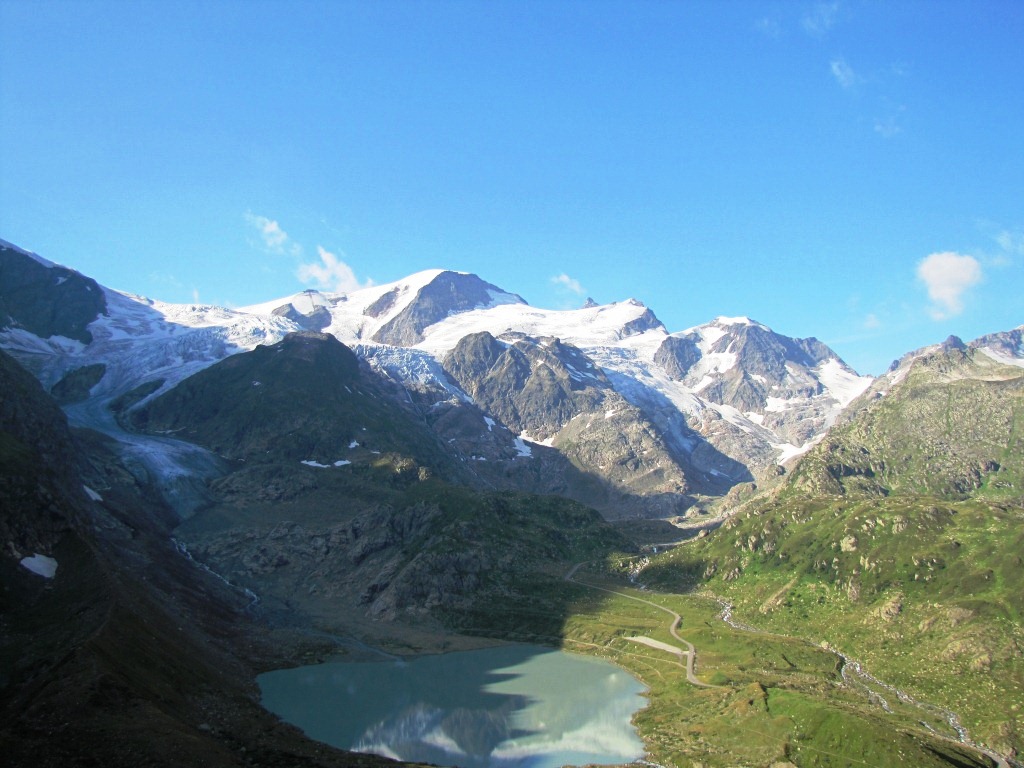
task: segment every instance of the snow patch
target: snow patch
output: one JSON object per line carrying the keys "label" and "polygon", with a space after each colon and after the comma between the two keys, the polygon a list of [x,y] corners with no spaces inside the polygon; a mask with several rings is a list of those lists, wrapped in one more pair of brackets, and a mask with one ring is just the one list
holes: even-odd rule
{"label": "snow patch", "polygon": [[869,376],[860,376],[845,366],[837,358],[830,358],[816,368],[815,373],[822,384],[840,404],[844,408],[851,402],[859,396],[870,386],[874,379]]}
{"label": "snow patch", "polygon": [[33,573],[48,579],[54,578],[58,567],[58,563],[54,558],[37,553],[32,556],[20,559],[20,565]]}
{"label": "snow patch", "polygon": [[88,486],[83,484],[83,489],[87,495],[92,501],[101,502],[103,501],[101,495],[94,490]]}
{"label": "snow patch", "polygon": [[484,416],[483,418],[489,432],[493,431],[493,427],[497,424],[491,417]]}
{"label": "snow patch", "polygon": [[995,361],[1002,364],[1018,367],[1024,367],[1024,358],[1007,355],[996,351],[989,347],[981,347],[979,350]]}
{"label": "snow patch", "polygon": [[525,440],[522,436],[517,436],[514,441],[514,446],[517,451],[517,458],[522,457],[532,457],[532,450]]}

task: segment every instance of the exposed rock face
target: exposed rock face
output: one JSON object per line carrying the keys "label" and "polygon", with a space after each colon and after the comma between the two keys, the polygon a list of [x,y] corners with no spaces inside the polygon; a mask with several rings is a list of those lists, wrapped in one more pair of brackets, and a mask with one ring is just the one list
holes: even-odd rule
{"label": "exposed rock face", "polygon": [[85,401],[89,396],[90,390],[101,381],[106,371],[106,364],[96,363],[69,371],[64,377],[51,388],[51,393],[60,404],[68,404]]}
{"label": "exposed rock face", "polygon": [[702,354],[698,345],[699,335],[691,333],[682,336],[674,335],[666,338],[655,354],[654,361],[661,366],[672,379],[683,381],[691,369],[701,358]]}
{"label": "exposed rock face", "polygon": [[[517,434],[527,433],[535,440],[549,440],[580,472],[593,474],[595,482],[587,489],[578,487],[572,496],[609,512],[618,505],[618,517],[624,514],[669,515],[682,513],[691,503],[685,472],[656,428],[615,390],[601,369],[579,349],[554,338],[534,339],[521,334],[509,334],[500,340],[485,332],[464,337],[444,361],[445,369],[482,409]],[[627,502],[626,495],[637,497]]]}
{"label": "exposed rock face", "polygon": [[609,396],[619,399],[602,371],[579,350],[556,339],[534,339],[521,335],[511,335],[500,341],[486,331],[464,337],[444,361],[445,369],[482,408],[517,433],[527,432],[540,439],[548,439],[577,414],[595,411]]}
{"label": "exposed rock face", "polygon": [[18,249],[0,243],[0,328],[20,327],[42,338],[61,336],[88,344],[93,338],[87,326],[106,310],[106,301],[102,290],[96,282],[73,270],[56,265],[48,265]]}
{"label": "exposed rock face", "polygon": [[971,342],[969,346],[973,349],[988,349],[1009,359],[1024,360],[1024,325],[1009,331],[985,335]]}
{"label": "exposed rock face", "polygon": [[[773,462],[774,453],[764,442],[772,434],[797,447],[804,445],[828,427],[846,401],[841,400],[843,392],[829,392],[823,384],[823,376],[854,383],[858,377],[826,345],[813,338],[802,339],[783,336],[747,318],[720,318],[712,323],[666,338],[654,356],[655,361],[673,379],[681,382],[705,400],[735,409],[766,429],[764,435],[742,434],[728,424],[715,424],[719,420],[715,414],[701,415],[702,424],[694,424],[716,447],[754,469]],[[857,389],[858,393],[868,384],[865,378]]]}
{"label": "exposed rock face", "polygon": [[[824,361],[835,358],[834,353],[816,339],[794,339],[782,336],[756,323],[733,323],[725,326],[722,333],[712,342],[708,334],[691,333],[666,339],[655,358],[673,378],[686,381],[697,389],[705,376],[713,377],[700,390],[702,396],[714,402],[731,406],[742,412],[766,413],[769,398],[784,400],[798,397],[807,398],[822,393],[821,383],[808,372]],[[703,358],[724,357],[715,368],[696,365]]]}
{"label": "exposed rock face", "polygon": [[[508,296],[500,288],[485,282],[477,276],[443,271],[428,284],[419,290],[414,300],[399,313],[379,329],[373,337],[373,341],[398,346],[411,346],[423,340],[423,329],[454,313],[460,312],[491,304],[495,295]],[[394,305],[395,297],[386,294],[366,312],[372,316],[378,316]],[[521,298],[515,297],[521,303],[525,303]]]}
{"label": "exposed rock face", "polygon": [[286,318],[294,322],[303,329],[311,331],[321,331],[332,323],[330,311],[323,305],[316,306],[308,312],[300,312],[292,302],[273,311],[274,316]]}

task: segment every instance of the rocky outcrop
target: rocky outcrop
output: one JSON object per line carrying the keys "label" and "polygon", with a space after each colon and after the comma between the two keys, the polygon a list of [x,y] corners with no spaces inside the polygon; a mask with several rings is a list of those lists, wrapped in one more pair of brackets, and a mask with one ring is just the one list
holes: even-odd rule
{"label": "rocky outcrop", "polygon": [[65,267],[46,263],[16,248],[0,243],[0,328],[21,328],[42,338],[60,336],[87,344],[93,340],[87,326],[107,310],[103,291],[95,281]]}
{"label": "rocky outcrop", "polygon": [[106,365],[101,362],[80,367],[70,371],[49,390],[56,400],[63,405],[81,402],[88,398],[93,387],[101,381],[106,371]]}
{"label": "rocky outcrop", "polygon": [[576,415],[597,411],[608,397],[620,400],[602,371],[578,349],[555,338],[534,339],[521,334],[508,335],[500,341],[487,332],[465,336],[444,360],[445,369],[482,409],[517,433],[528,433],[542,440],[551,437]]}
{"label": "rocky outcrop", "polygon": [[[495,295],[510,296],[498,287],[485,282],[475,275],[444,271],[439,274],[429,283],[418,291],[416,296],[408,305],[381,327],[373,336],[374,341],[395,346],[411,346],[423,340],[423,329],[452,314],[490,305]],[[395,298],[385,294],[366,311],[370,316],[378,316],[393,306]],[[525,303],[520,297],[514,295],[513,300]]]}

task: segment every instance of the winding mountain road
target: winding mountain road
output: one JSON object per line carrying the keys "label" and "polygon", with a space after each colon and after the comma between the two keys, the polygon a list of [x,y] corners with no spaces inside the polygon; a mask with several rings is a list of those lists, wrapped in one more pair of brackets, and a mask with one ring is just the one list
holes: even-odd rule
{"label": "winding mountain road", "polygon": [[[681,637],[677,630],[682,621],[681,615],[670,609],[651,601],[618,591],[583,582],[575,578],[575,574],[586,563],[578,563],[565,575],[565,580],[582,586],[622,597],[651,606],[671,616],[672,621],[668,628],[671,636],[685,647],[685,650],[651,638],[640,636],[628,638],[629,640],[643,644],[647,646],[672,653],[677,656],[680,666],[684,666],[688,682],[697,687],[712,688],[722,687],[701,681],[695,674],[694,669],[696,651],[693,644]],[[687,657],[684,664],[682,656]]]}
{"label": "winding mountain road", "polygon": [[[675,654],[680,665],[685,667],[688,682],[695,686],[705,688],[719,688],[724,687],[703,682],[694,674],[694,667],[696,651],[693,644],[681,637],[677,631],[682,619],[678,613],[655,602],[617,591],[578,580],[575,575],[586,562],[575,564],[566,575],[564,580],[592,589],[615,595],[648,605],[670,615],[672,619],[669,629],[670,635],[685,647],[685,650],[646,636],[635,636],[626,639],[657,649]],[[965,734],[958,740],[937,734],[933,734],[949,743],[971,748],[993,761],[997,768],[1014,768],[1006,758],[987,747],[967,739]],[[732,622],[727,608],[723,613],[723,620],[735,629],[758,634],[770,635],[775,634]],[[685,666],[682,658],[685,654],[686,658]],[[846,657],[838,654],[845,661]],[[775,635],[779,637],[787,637],[783,635]]]}

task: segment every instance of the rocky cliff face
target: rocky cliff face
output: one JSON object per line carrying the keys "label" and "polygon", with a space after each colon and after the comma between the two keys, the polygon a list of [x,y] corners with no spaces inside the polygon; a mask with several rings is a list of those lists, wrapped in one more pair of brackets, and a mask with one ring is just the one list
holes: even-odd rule
{"label": "rocky cliff face", "polygon": [[[528,435],[532,441],[549,443],[581,473],[593,475],[593,482],[578,484],[568,495],[599,507],[610,516],[668,516],[682,513],[692,502],[686,472],[662,436],[641,411],[618,393],[602,370],[581,350],[556,338],[534,338],[521,334],[507,334],[500,340],[486,332],[465,336],[444,360],[445,369],[481,409],[516,434]],[[571,485],[563,481],[566,492]],[[604,490],[595,494],[595,486]]]}
{"label": "rocky cliff face", "polygon": [[[835,378],[844,378],[858,393],[869,383],[866,378],[861,380],[825,345],[813,338],[799,339],[782,336],[762,325],[744,318],[719,318],[716,322],[665,339],[654,358],[670,377],[681,382],[707,401],[732,408],[795,446],[802,446],[826,429],[848,400],[842,391],[829,391],[823,379],[834,385]],[[723,446],[731,456],[745,453]]]}
{"label": "rocky cliff face", "polygon": [[[490,305],[496,295],[510,296],[497,287],[483,281],[478,276],[445,271],[441,273],[418,291],[414,299],[396,315],[385,323],[373,336],[374,341],[395,346],[411,346],[423,340],[424,329],[452,314]],[[395,295],[388,293],[366,310],[370,316],[379,316],[392,307],[396,299]],[[525,304],[517,295],[514,299]]]}
{"label": "rocky cliff face", "polygon": [[73,270],[49,263],[0,240],[0,328],[20,328],[42,338],[60,336],[87,344],[93,339],[87,326],[107,310],[103,291],[95,281]]}
{"label": "rocky cliff face", "polygon": [[528,433],[539,441],[549,439],[574,417],[582,413],[597,412],[609,398],[620,400],[601,370],[578,349],[553,338],[534,339],[521,334],[510,334],[500,341],[487,332],[465,336],[444,360],[445,369],[481,408],[517,433]]}

